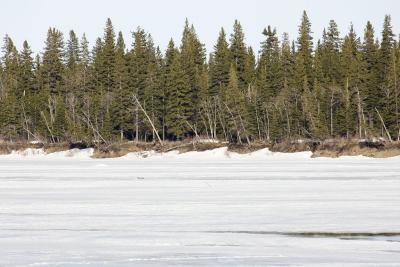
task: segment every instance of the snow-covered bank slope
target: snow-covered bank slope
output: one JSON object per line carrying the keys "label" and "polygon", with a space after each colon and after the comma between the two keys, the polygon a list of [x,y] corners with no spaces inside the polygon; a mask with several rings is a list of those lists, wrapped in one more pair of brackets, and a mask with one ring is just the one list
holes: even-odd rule
{"label": "snow-covered bank slope", "polygon": [[[108,159],[90,159],[91,150],[45,155],[31,151],[30,156],[12,155],[0,156],[0,266],[214,266],[397,266],[400,261],[400,203],[400,158],[376,159],[360,157],[324,158],[311,159],[310,153],[280,154],[263,150],[245,155],[226,153],[226,148],[203,152],[153,154],[131,154],[122,158]],[[302,235],[303,232],[322,232],[322,236],[313,238]],[[360,234],[354,237],[329,235],[342,232]],[[378,236],[367,236],[377,232]]]}
{"label": "snow-covered bank slope", "polygon": [[26,159],[42,157],[43,158],[52,159],[59,158],[57,159],[66,158],[90,158],[93,154],[93,150],[92,148],[86,149],[74,149],[58,152],[51,153],[47,153],[42,149],[34,149],[30,148],[22,151],[12,151],[12,153],[4,155],[0,155],[0,161],[2,159],[1,158],[10,159],[15,159],[22,158],[26,160]]}
{"label": "snow-covered bank slope", "polygon": [[[264,149],[250,153],[244,154],[240,154],[229,151],[227,147],[220,148],[199,152],[195,151],[183,153],[179,153],[178,151],[172,151],[163,153],[152,151],[146,151],[135,153],[130,153],[120,158],[140,158],[161,157],[181,159],[187,158],[200,159],[207,159],[211,157],[220,159],[227,158],[250,158],[248,157],[257,158],[273,157],[275,158],[284,156],[287,157],[309,157],[313,154],[309,152],[287,153],[271,152],[267,149]],[[0,158],[13,159],[17,159],[23,157],[27,159],[34,157],[58,158],[66,157],[69,158],[90,158],[93,154],[94,150],[92,148],[86,149],[73,149],[59,152],[47,153],[42,149],[34,149],[30,148],[22,151],[14,151],[10,154],[6,155],[0,155]]]}

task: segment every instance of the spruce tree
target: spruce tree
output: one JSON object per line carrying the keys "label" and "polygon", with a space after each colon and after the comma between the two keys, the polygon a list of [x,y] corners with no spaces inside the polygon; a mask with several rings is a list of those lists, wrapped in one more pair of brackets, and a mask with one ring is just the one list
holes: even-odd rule
{"label": "spruce tree", "polygon": [[23,92],[20,87],[18,78],[19,68],[18,52],[11,38],[7,34],[4,39],[2,63],[3,63],[2,74],[2,86],[3,90],[1,99],[2,101],[1,105],[2,109],[0,119],[1,133],[11,139],[21,133],[22,129],[22,125],[21,123],[22,119],[21,115],[22,113],[21,106],[19,102],[23,95]]}
{"label": "spruce tree", "polygon": [[108,18],[106,22],[104,33],[102,51],[102,66],[100,74],[101,76],[101,81],[103,85],[106,92],[111,92],[114,87],[115,83],[114,75],[115,73],[115,35],[113,26],[110,18]]}
{"label": "spruce tree", "polygon": [[4,39],[4,43],[2,49],[3,55],[2,59],[3,67],[2,71],[3,73],[2,85],[5,95],[12,93],[18,98],[22,97],[23,92],[20,88],[18,81],[17,76],[19,72],[19,57],[18,52],[14,43],[10,37],[7,34]]}
{"label": "spruce tree", "polygon": [[74,31],[72,29],[69,33],[69,39],[67,42],[66,61],[67,68],[70,70],[74,70],[80,61],[79,41]]}
{"label": "spruce tree", "polygon": [[357,36],[352,25],[351,24],[349,33],[345,36],[342,47],[341,64],[341,69],[343,76],[343,80],[342,85],[344,89],[345,113],[346,134],[348,138],[352,133],[358,133],[358,137],[362,137],[362,129],[365,127],[363,119],[363,103],[361,100],[359,92],[360,80],[360,54],[359,50],[361,45],[360,40]]}
{"label": "spruce tree", "polygon": [[[162,125],[164,113],[163,107],[164,101],[164,94],[162,80],[162,75],[163,59],[160,51],[158,47],[154,47],[153,39],[152,39],[151,35],[147,35],[146,46],[147,68],[146,75],[144,99],[145,108],[151,119],[160,137],[162,133]],[[149,121],[146,120],[146,128],[147,132],[151,133],[151,139],[154,141],[156,138],[156,134],[152,128]]]}
{"label": "spruce tree", "polygon": [[347,91],[343,92],[343,88],[341,85],[341,80],[342,78],[340,66],[340,54],[341,40],[336,22],[332,20],[330,20],[328,29],[323,31],[323,41],[321,45],[321,56],[322,76],[321,85],[329,89],[329,94],[327,95],[329,104],[329,111],[330,131],[332,136],[347,136],[347,132],[345,119],[346,109],[346,98]]}
{"label": "spruce tree", "polygon": [[[229,70],[231,62],[231,57],[229,48],[228,44],[226,40],[226,35],[224,29],[222,28],[219,34],[218,38],[217,43],[214,47],[214,51],[212,55],[212,65],[210,61],[210,65],[212,66],[210,73],[210,95],[215,96],[219,95],[222,87],[227,86],[229,79]],[[211,62],[211,56],[210,59]]]}
{"label": "spruce tree", "polygon": [[101,38],[97,38],[94,46],[92,52],[92,56],[93,60],[92,64],[93,72],[93,80],[91,86],[91,91],[95,91],[99,93],[103,91],[104,91],[103,76],[103,64],[104,60],[103,47],[104,46],[103,42]]}
{"label": "spruce tree", "polygon": [[79,66],[80,78],[80,84],[81,92],[79,93],[86,93],[89,91],[89,87],[91,78],[92,61],[90,52],[89,47],[89,43],[87,39],[85,34],[83,34],[82,38],[81,38],[79,51],[80,55],[80,62]]}
{"label": "spruce tree", "polygon": [[268,26],[263,32],[263,34],[267,39],[261,43],[260,60],[259,59],[258,70],[259,80],[262,80],[261,84],[258,86],[263,89],[261,91],[261,95],[265,101],[271,101],[279,92],[279,91],[283,86],[281,75],[282,75],[281,68],[280,53],[281,55],[278,38],[275,30]]}
{"label": "spruce tree", "polygon": [[171,39],[166,53],[165,64],[165,77],[166,99],[166,114],[165,121],[167,132],[172,139],[183,139],[190,129],[189,125],[188,125],[191,114],[191,105],[190,100],[187,96],[189,95],[190,87],[184,72],[179,52],[175,47],[173,42]]}
{"label": "spruce tree", "polygon": [[32,95],[36,90],[35,85],[34,64],[32,54],[33,54],[29,45],[27,41],[23,41],[23,48],[20,54],[20,58],[19,60],[20,64],[19,71],[20,71],[19,76],[19,87],[20,87],[23,94]]}
{"label": "spruce tree", "polygon": [[253,85],[255,78],[255,74],[256,74],[255,70],[256,66],[256,61],[254,52],[252,48],[252,47],[249,46],[247,49],[244,68],[244,74],[243,74],[246,86],[247,86],[246,89],[249,89],[250,86]]}
{"label": "spruce tree", "polygon": [[287,33],[284,33],[283,35],[281,49],[280,56],[281,54],[281,67],[282,83],[286,81],[287,83],[291,85],[293,84],[293,80],[295,63],[295,53],[292,52],[289,37]]}
{"label": "spruce tree", "polygon": [[69,38],[67,42],[65,54],[66,60],[66,64],[64,82],[65,92],[69,93],[69,98],[74,97],[79,89],[80,85],[80,75],[79,71],[78,66],[80,62],[80,58],[79,41],[74,31],[72,29],[69,33]]}
{"label": "spruce tree", "polygon": [[[135,95],[140,102],[145,106],[144,99],[145,92],[146,86],[146,82],[148,67],[147,55],[146,38],[146,34],[144,30],[139,27],[133,34],[134,40],[133,44],[133,48],[129,55],[130,56],[129,63],[129,85],[130,89],[129,94],[131,95]],[[138,105],[135,105],[133,113],[134,113],[134,126],[133,124],[135,140],[139,140],[141,133],[143,136],[144,130],[144,117]]]}
{"label": "spruce tree", "polygon": [[230,49],[231,59],[235,67],[239,83],[239,87],[242,91],[247,87],[245,75],[245,67],[247,54],[247,50],[246,46],[244,42],[244,35],[242,27],[239,21],[235,20],[233,28],[233,32],[230,39]]}
{"label": "spruce tree", "polygon": [[383,90],[379,87],[378,66],[378,48],[375,42],[374,35],[374,30],[372,24],[368,22],[364,32],[364,40],[362,46],[362,76],[361,74],[362,83],[361,96],[365,104],[365,109],[367,122],[371,133],[371,130],[375,134],[374,130],[379,130],[381,126],[380,127],[379,119],[376,113],[376,108],[379,108],[379,105],[384,96],[382,95]]}
{"label": "spruce tree", "polygon": [[204,64],[205,58],[205,54],[204,45],[200,41],[197,36],[195,29],[193,25],[189,26],[188,20],[186,20],[183,32],[182,37],[180,48],[180,55],[181,65],[184,72],[184,76],[182,79],[186,80],[185,83],[189,84],[188,95],[182,97],[188,98],[183,101],[189,104],[186,112],[188,117],[188,122],[193,125],[196,125],[198,117],[198,112],[200,103],[199,99],[200,89],[199,80],[195,77],[200,74]]}
{"label": "spruce tree", "polygon": [[127,135],[132,123],[132,112],[131,107],[133,102],[132,98],[132,94],[129,90],[128,83],[128,60],[127,60],[125,44],[122,32],[119,32],[117,38],[115,54],[115,71],[114,75],[115,79],[114,98],[110,111],[106,114],[109,118],[108,117],[109,121],[113,126],[105,125],[111,127],[113,132],[119,135],[121,140]]}
{"label": "spruce tree", "polygon": [[378,52],[379,83],[379,87],[382,91],[383,98],[381,99],[379,104],[381,111],[382,118],[387,128],[392,136],[397,136],[399,131],[397,119],[396,97],[397,86],[396,75],[396,63],[394,35],[392,29],[390,16],[386,15],[384,21],[380,48]]}
{"label": "spruce tree", "polygon": [[311,27],[311,23],[307,15],[306,11],[304,11],[299,29],[299,35],[297,41],[296,69],[296,82],[299,89],[303,88],[303,83],[306,79],[308,87],[312,85],[313,79],[312,57],[313,47]]}
{"label": "spruce tree", "polygon": [[52,95],[60,95],[64,94],[63,90],[64,78],[63,80],[65,68],[63,62],[64,64],[64,47],[63,34],[58,30],[54,28],[49,28],[47,36],[46,44],[43,55],[43,62],[41,68],[43,80],[43,84],[48,93]]}
{"label": "spruce tree", "polygon": [[322,52],[321,54],[322,58],[322,62],[323,82],[330,85],[334,86],[338,84],[341,79],[340,66],[340,54],[341,40],[336,22],[334,20],[330,20],[328,30],[323,32]]}
{"label": "spruce tree", "polygon": [[29,140],[31,135],[34,131],[34,127],[37,123],[37,120],[35,120],[35,105],[39,104],[35,100],[37,91],[35,85],[34,65],[32,56],[32,52],[27,42],[28,41],[24,41],[22,50],[20,54],[20,58],[19,60],[20,64],[18,78],[19,90],[22,91],[22,96],[20,99],[23,118],[23,124]]}

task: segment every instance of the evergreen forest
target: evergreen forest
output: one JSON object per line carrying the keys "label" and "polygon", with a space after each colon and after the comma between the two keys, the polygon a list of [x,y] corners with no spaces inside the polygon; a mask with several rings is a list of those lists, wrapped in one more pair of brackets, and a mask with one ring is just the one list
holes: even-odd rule
{"label": "evergreen forest", "polygon": [[264,30],[256,29],[263,36],[260,51],[255,51],[245,43],[245,34],[239,21],[234,21],[231,33],[221,28],[213,50],[207,53],[192,24],[185,20],[181,40],[170,40],[164,52],[154,44],[151,34],[138,27],[133,33],[133,44],[126,44],[122,33],[115,30],[110,19],[106,20],[104,35],[90,45],[85,35],[78,37],[72,29],[67,36],[55,28],[49,28],[43,51],[35,55],[26,40],[19,51],[9,35],[4,37],[0,67],[0,138],[11,142],[39,140],[54,143],[62,142],[111,143],[131,140],[144,142],[171,141],[198,138],[216,139],[234,143],[268,142],[273,143],[301,139],[324,140],[330,138],[384,138],[391,141],[400,140],[399,100],[400,58],[400,42],[393,32],[390,16],[384,16],[382,32],[377,33],[368,21],[362,34],[356,33],[351,24],[346,33],[340,33],[335,21],[330,19],[319,40],[313,39],[312,25],[305,11],[299,23],[297,37],[291,40],[286,32],[280,37],[275,28],[268,25]]}

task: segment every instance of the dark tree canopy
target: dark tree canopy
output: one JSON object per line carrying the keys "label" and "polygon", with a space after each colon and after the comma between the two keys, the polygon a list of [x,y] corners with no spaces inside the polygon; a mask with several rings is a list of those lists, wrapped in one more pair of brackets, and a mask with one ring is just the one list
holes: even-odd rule
{"label": "dark tree canopy", "polygon": [[384,16],[382,33],[375,33],[372,23],[367,22],[363,34],[357,34],[351,24],[342,36],[335,21],[330,19],[320,38],[313,41],[312,24],[305,11],[299,25],[297,38],[293,39],[269,25],[261,32],[264,37],[258,52],[246,44],[244,31],[239,21],[235,20],[230,34],[221,28],[213,50],[208,57],[193,25],[186,19],[179,44],[170,41],[164,54],[154,43],[152,36],[140,27],[132,33],[133,43],[127,46],[122,32],[116,32],[110,19],[106,20],[104,34],[91,46],[84,34],[80,37],[72,30],[65,36],[55,28],[49,28],[43,51],[35,56],[26,40],[22,45],[19,52],[10,36],[5,35],[0,62],[0,138],[10,140],[38,140],[50,142],[66,142],[107,143],[127,140],[156,141],[156,135],[165,140],[204,137],[239,143],[256,141],[271,142],[305,138],[321,139],[330,138],[365,138],[382,137],[394,140],[400,138],[399,100],[400,46],[392,27],[390,16]]}

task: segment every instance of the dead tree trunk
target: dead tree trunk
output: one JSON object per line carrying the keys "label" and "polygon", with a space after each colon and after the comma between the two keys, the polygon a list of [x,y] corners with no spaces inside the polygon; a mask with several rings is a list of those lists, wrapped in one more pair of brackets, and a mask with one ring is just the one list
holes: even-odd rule
{"label": "dead tree trunk", "polygon": [[331,93],[330,106],[330,134],[332,138],[333,135],[333,92]]}
{"label": "dead tree trunk", "polygon": [[375,106],[375,109],[380,119],[385,131],[386,131],[386,133],[390,142],[392,142],[392,139],[390,134],[387,128],[386,127],[386,126],[382,117],[379,112],[377,108]]}
{"label": "dead tree trunk", "polygon": [[55,140],[52,132],[46,118],[45,114],[44,114],[42,110],[40,114],[42,115],[42,116],[45,122],[47,128],[51,136],[52,142],[55,143]]}
{"label": "dead tree trunk", "polygon": [[89,126],[91,127],[94,134],[97,134],[97,137],[101,139],[107,146],[108,144],[109,143],[105,140],[96,127],[94,127],[93,123],[92,123],[88,114],[83,113],[86,118],[87,121]]}
{"label": "dead tree trunk", "polygon": [[146,117],[150,124],[157,137],[159,142],[160,142],[161,147],[163,147],[163,143],[154,124],[150,117],[148,115],[144,108],[143,108],[141,104],[136,96],[137,95],[133,95],[133,98],[136,103],[136,107],[139,107]]}
{"label": "dead tree trunk", "polygon": [[138,111],[138,106],[136,106],[135,109],[135,141],[138,142],[139,140],[139,127],[138,122],[139,124]]}

